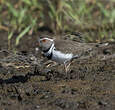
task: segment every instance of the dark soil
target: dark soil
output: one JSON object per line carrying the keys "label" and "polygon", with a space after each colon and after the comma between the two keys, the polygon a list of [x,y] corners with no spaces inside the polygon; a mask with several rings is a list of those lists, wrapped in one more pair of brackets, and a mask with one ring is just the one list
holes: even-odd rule
{"label": "dark soil", "polygon": [[[14,48],[14,45],[10,45],[10,49],[14,51],[8,50],[7,39],[7,33],[3,32],[0,32],[0,39],[1,37],[0,44],[0,110],[115,110],[115,42],[103,43],[98,44],[96,43],[91,44],[85,43],[80,43],[67,39],[68,43],[71,42],[75,43],[79,45],[78,48],[80,54],[83,51],[83,56],[78,59],[74,60],[71,65],[68,74],[66,75],[63,68],[63,65],[59,65],[52,67],[49,63],[49,61],[44,61],[44,57],[37,51],[36,52],[37,46],[36,47],[37,35],[27,36],[23,37],[20,42],[20,45]],[[15,35],[10,44],[14,44],[16,35]],[[86,49],[90,51],[84,52]],[[66,39],[66,36],[61,38]]]}

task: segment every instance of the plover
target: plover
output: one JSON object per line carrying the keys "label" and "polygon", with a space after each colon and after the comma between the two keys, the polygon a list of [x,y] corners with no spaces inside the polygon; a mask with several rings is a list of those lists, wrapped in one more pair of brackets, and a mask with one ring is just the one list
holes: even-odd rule
{"label": "plover", "polygon": [[[75,46],[74,43],[72,47],[67,47],[69,48],[65,49],[65,52],[60,51],[63,50],[64,48],[62,45],[61,50],[59,48],[61,45],[65,43],[65,47],[67,45],[66,42],[62,43],[58,42],[60,43],[56,43],[58,44],[57,46],[59,47],[56,47],[55,40],[56,42],[56,40],[49,38],[46,36],[46,37],[44,36],[43,38],[39,38],[38,41],[40,50],[42,51],[44,56],[53,61],[54,61],[59,64],[64,64],[64,66],[66,74],[66,76],[69,69],[69,65],[70,66],[72,60],[75,59],[79,58],[81,55],[75,54],[74,55],[71,51],[70,53],[66,50],[71,50],[71,48],[75,50],[75,48],[72,48]],[[63,42],[62,40],[61,42]]]}

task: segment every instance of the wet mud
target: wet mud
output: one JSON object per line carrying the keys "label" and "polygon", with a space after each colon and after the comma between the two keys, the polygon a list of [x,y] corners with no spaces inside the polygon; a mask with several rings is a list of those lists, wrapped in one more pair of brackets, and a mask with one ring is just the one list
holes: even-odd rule
{"label": "wet mud", "polygon": [[[44,61],[45,58],[38,52],[35,51],[37,47],[35,45],[37,38],[34,36],[25,37],[21,40],[20,44],[16,49],[18,50],[14,51],[8,50],[7,37],[1,37],[2,35],[7,36],[6,32],[5,34],[0,34],[0,37],[3,39],[0,42],[0,109],[3,110],[61,110],[115,110],[115,42],[103,43],[91,43],[93,44],[85,43],[79,43],[78,49],[78,53],[84,53],[79,59],[75,59],[71,64],[67,75],[64,70],[63,65],[51,66],[55,63],[47,60]],[[73,41],[68,40],[69,43]],[[85,52],[84,50],[89,50]]]}

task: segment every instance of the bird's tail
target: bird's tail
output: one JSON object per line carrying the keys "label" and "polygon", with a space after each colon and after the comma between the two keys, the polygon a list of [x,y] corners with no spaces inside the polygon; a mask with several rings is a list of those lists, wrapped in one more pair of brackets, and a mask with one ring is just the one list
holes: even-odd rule
{"label": "bird's tail", "polygon": [[74,55],[72,58],[72,60],[75,59],[80,58],[81,55]]}
{"label": "bird's tail", "polygon": [[81,53],[82,54],[76,55],[74,55],[72,59],[72,60],[75,59],[79,58],[87,53],[90,53],[92,50],[92,48],[91,48],[87,50],[86,51]]}

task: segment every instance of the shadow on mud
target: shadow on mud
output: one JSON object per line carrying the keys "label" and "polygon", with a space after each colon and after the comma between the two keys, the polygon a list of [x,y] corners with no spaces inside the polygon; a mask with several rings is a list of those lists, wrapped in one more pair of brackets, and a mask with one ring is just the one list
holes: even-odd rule
{"label": "shadow on mud", "polygon": [[24,75],[26,76],[22,75],[17,76],[15,75],[10,78],[6,79],[5,80],[0,78],[0,84],[8,84],[21,83],[19,82],[24,83],[25,83],[29,80],[31,76],[38,76],[40,74],[37,73],[33,74],[31,73],[27,73],[29,74]]}

